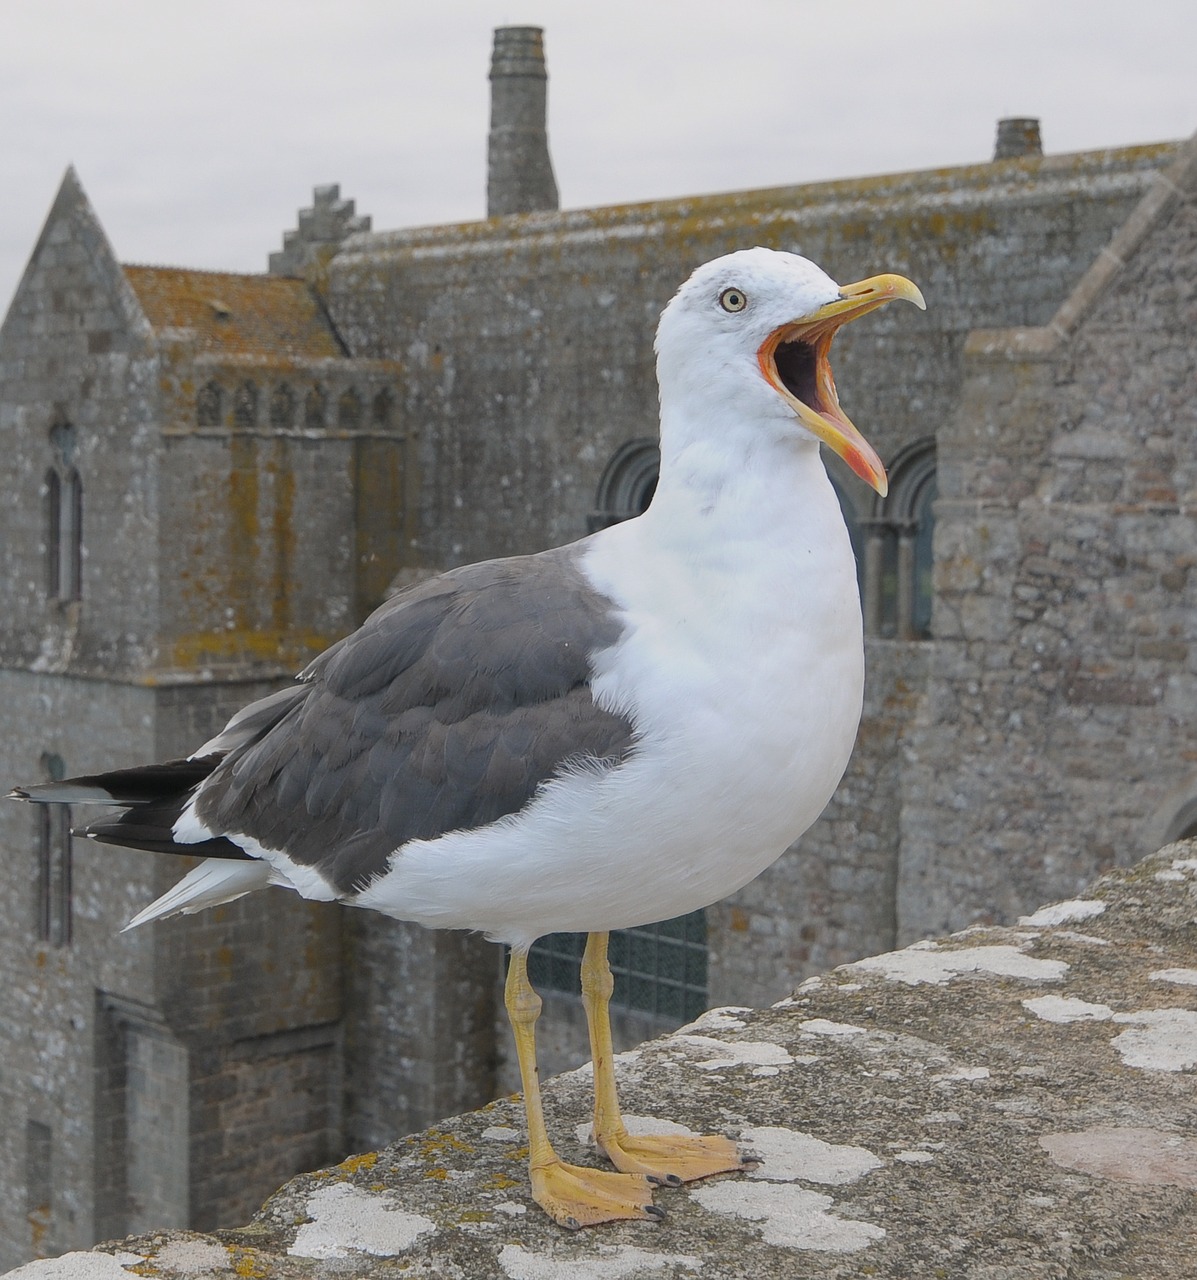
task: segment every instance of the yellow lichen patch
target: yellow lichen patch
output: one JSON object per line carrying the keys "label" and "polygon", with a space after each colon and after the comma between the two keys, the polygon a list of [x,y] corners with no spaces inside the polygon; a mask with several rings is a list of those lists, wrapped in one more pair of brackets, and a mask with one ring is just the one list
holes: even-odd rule
{"label": "yellow lichen patch", "polygon": [[342,1170],[347,1176],[362,1170],[371,1170],[377,1162],[379,1156],[375,1151],[346,1157],[336,1168]]}
{"label": "yellow lichen patch", "polygon": [[492,1219],[489,1213],[479,1210],[468,1210],[461,1213],[457,1219],[459,1223],[491,1221]]}
{"label": "yellow lichen patch", "polygon": [[519,1180],[508,1177],[502,1174],[495,1174],[483,1184],[483,1190],[506,1190],[520,1184]]}
{"label": "yellow lichen patch", "polygon": [[419,1153],[422,1158],[427,1159],[444,1154],[448,1151],[460,1151],[466,1153],[473,1153],[474,1147],[462,1141],[450,1133],[434,1130],[420,1143]]}
{"label": "yellow lichen patch", "polygon": [[530,1148],[526,1145],[520,1147],[513,1151],[507,1154],[506,1158],[514,1160],[518,1160],[522,1161],[528,1159],[530,1155]]}
{"label": "yellow lichen patch", "polygon": [[254,1280],[260,1280],[270,1274],[270,1265],[269,1260],[258,1254],[257,1251],[233,1246],[227,1246],[232,1268],[236,1275]]}
{"label": "yellow lichen patch", "polygon": [[194,633],[176,638],[170,647],[170,662],[176,668],[192,668],[206,664],[250,660],[270,661],[290,668],[328,647],[336,637],[306,630],[260,630],[247,627]]}
{"label": "yellow lichen patch", "polygon": [[447,1180],[449,1175],[447,1169],[440,1167],[427,1170],[424,1176],[429,1179],[440,1180]]}

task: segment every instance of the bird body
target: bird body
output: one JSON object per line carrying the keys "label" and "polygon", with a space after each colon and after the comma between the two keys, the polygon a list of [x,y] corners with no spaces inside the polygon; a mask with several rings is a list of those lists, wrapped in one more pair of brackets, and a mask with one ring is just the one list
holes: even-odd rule
{"label": "bird body", "polygon": [[[399,594],[302,672],[296,685],[249,706],[188,760],[17,790],[18,798],[73,803],[94,799],[128,806],[87,829],[97,840],[209,857],[130,924],[201,909],[272,884],[432,926],[478,930],[513,947],[506,995],[524,1078],[535,1199],[565,1225],[656,1215],[649,1181],[675,1182],[741,1167],[727,1139],[630,1139],[620,1121],[610,1066],[608,932],[689,912],[734,892],[775,860],[818,817],[846,769],[861,712],[864,673],[861,617],[852,547],[818,448],[824,442],[880,492],[886,487],[882,462],[840,409],[826,353],[838,326],[899,296],[923,305],[917,288],[890,275],[842,288],[804,258],[753,248],[699,267],[664,312],[656,341],[661,398],[661,471],[653,502],[642,515],[563,548],[454,570]],[[621,1174],[563,1166],[549,1145],[540,1109],[532,1029],[541,1005],[526,979],[525,952],[538,935],[561,930],[590,933],[582,981],[596,1067],[595,1135]]]}
{"label": "bird body", "polygon": [[860,715],[863,681],[860,610],[851,548],[822,464],[813,448],[785,477],[762,477],[761,490],[788,485],[789,500],[760,501],[752,522],[787,548],[779,558],[754,556],[757,530],[734,529],[729,507],[693,516],[697,536],[662,547],[654,529],[677,514],[654,504],[645,515],[574,544],[581,572],[615,607],[621,633],[614,644],[588,654],[595,703],[631,721],[635,747],[618,766],[576,764],[544,787],[526,808],[490,827],[406,845],[388,871],[354,900],[357,904],[433,926],[481,929],[493,938],[524,947],[543,933],[630,927],[690,912],[732,893],[772,863],[821,813],[847,765]]}

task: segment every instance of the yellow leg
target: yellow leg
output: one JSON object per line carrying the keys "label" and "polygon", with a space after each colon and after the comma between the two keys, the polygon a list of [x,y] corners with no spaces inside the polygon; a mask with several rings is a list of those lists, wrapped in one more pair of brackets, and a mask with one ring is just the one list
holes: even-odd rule
{"label": "yellow leg", "polygon": [[620,1113],[614,1076],[609,1004],[614,984],[607,957],[608,933],[590,933],[581,966],[582,996],[587,1018],[593,1062],[595,1096],[594,1129],[596,1143],[621,1172],[646,1174],[650,1181],[674,1186],[723,1172],[736,1171],[745,1167],[735,1144],[725,1137],[672,1135],[630,1136]]}
{"label": "yellow leg", "polygon": [[529,1139],[530,1173],[534,1199],[557,1223],[571,1229],[619,1219],[659,1219],[665,1215],[651,1202],[652,1188],[647,1178],[637,1173],[615,1173],[565,1164],[558,1158],[549,1141],[543,1113],[536,1059],[534,1026],[543,1004],[527,978],[526,952],[511,951],[505,993],[505,1003],[514,1034],[523,1089]]}

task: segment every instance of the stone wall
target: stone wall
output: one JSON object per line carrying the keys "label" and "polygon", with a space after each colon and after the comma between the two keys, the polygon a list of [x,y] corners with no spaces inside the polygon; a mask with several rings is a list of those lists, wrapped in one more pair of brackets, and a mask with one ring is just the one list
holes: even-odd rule
{"label": "stone wall", "polygon": [[[754,1169],[655,1194],[664,1222],[611,1224],[571,1233],[553,1225],[529,1198],[523,1112],[510,1098],[285,1185],[245,1228],[206,1235],[157,1230],[62,1260],[22,1267],[13,1280],[117,1280],[134,1272],[176,1280],[400,1274],[412,1277],[470,1276],[473,1280],[545,1280],[553,1276],[783,1278],[945,1276],[979,1280],[1140,1277],[1179,1280],[1193,1275],[1193,1216],[1197,1208],[1197,1126],[1190,1100],[1197,1063],[1197,842],[1189,841],[1099,880],[1079,898],[1042,909],[1009,928],[980,928],[869,958],[810,980],[770,1009],[718,1008],[680,1031],[619,1057],[616,1069],[629,1124],[647,1132],[665,1120],[693,1132],[723,1132],[761,1158]],[[550,1133],[564,1160],[602,1166],[588,1139],[592,1074],[585,1069],[549,1082],[545,1102]]]}
{"label": "stone wall", "polygon": [[[0,1076],[0,1104],[7,1119],[0,1136],[0,1270],[33,1256],[84,1246],[97,1240],[93,1195],[96,1156],[92,1105],[98,991],[120,991],[145,1002],[153,988],[153,957],[146,938],[113,943],[118,929],[151,890],[152,875],[146,858],[127,850],[95,850],[75,840],[71,851],[69,906],[59,923],[69,931],[69,946],[58,936],[45,937],[39,919],[42,819],[31,806],[0,806],[0,871],[4,926],[0,931],[0,1026],[3,1030],[4,1071]],[[68,768],[90,769],[99,763],[97,741],[118,744],[109,757],[113,764],[132,763],[153,749],[153,693],[113,683],[0,670],[0,704],[5,709],[0,742],[0,772],[10,780],[44,778],[42,753],[56,753]],[[33,1184],[45,1184],[51,1195],[44,1218],[30,1220],[27,1190]],[[44,1152],[27,1141],[31,1125],[44,1134]]]}
{"label": "stone wall", "polygon": [[[1016,160],[955,170],[605,209],[504,218],[490,223],[353,236],[328,266],[329,309],[353,354],[402,362],[404,427],[418,438],[423,482],[415,557],[433,569],[499,554],[527,552],[582,536],[605,465],[623,444],[655,434],[656,392],[650,347],[658,313],[691,266],[720,253],[755,243],[802,251],[845,281],[889,268],[918,280],[929,301],[927,313],[884,311],[845,331],[836,347],[837,378],[847,408],[887,459],[951,421],[961,398],[965,337],[974,327],[1046,322],[1176,148],[1162,147]],[[735,899],[712,910],[712,992],[765,1002],[813,969],[889,943],[896,928],[902,757],[898,744],[914,711],[926,654],[880,642],[873,645],[868,712],[848,788],[798,849]],[[853,477],[837,476],[864,514],[871,508]],[[1043,887],[1038,880],[1015,886],[1026,902]]]}
{"label": "stone wall", "polygon": [[[178,341],[165,344],[161,377],[163,406],[161,561],[172,569],[163,576],[158,665],[163,670],[205,669],[242,678],[255,668],[287,676],[362,620],[384,597],[386,588],[404,562],[410,507],[407,441],[393,412],[397,370],[382,362],[207,356]],[[219,422],[197,421],[198,389],[218,389],[221,406]]]}
{"label": "stone wall", "polygon": [[978,334],[968,348],[961,410],[940,434],[940,494],[936,540],[935,661],[914,732],[902,824],[903,873],[899,930],[903,938],[981,918],[1009,918],[1032,892],[1070,891],[1102,868],[1136,858],[1197,792],[1197,584],[1191,572],[1197,547],[1197,474],[1192,457],[1197,425],[1192,396],[1193,322],[1197,312],[1197,144],[1193,141],[1050,325],[1044,329]]}
{"label": "stone wall", "polygon": [[[655,434],[656,392],[650,347],[658,313],[691,266],[720,253],[755,243],[803,251],[845,281],[883,270],[900,270],[920,282],[930,303],[926,314],[883,312],[845,331],[836,347],[836,370],[846,406],[887,459],[950,422],[960,402],[966,334],[975,327],[1046,322],[1175,149],[1165,147],[1016,160],[948,171],[595,210],[505,218],[492,223],[353,236],[322,275],[339,332],[355,355],[402,362],[402,421],[419,445],[423,485],[414,558],[433,569],[495,555],[531,551],[584,534],[604,467],[623,444]],[[754,884],[709,912],[711,997],[767,1003],[811,971],[892,944],[897,935],[906,726],[916,713],[930,647],[874,640],[870,645],[870,684],[860,743],[844,789],[808,836]],[[549,1060],[560,1067],[587,1055],[583,1022],[572,1015]],[[837,477],[865,515],[871,501],[842,469]],[[1044,889],[1028,880],[1012,888],[1022,902]],[[627,1036],[644,1028],[632,1014]]]}
{"label": "stone wall", "polygon": [[[0,462],[9,496],[0,524],[5,606],[0,617],[0,766],[7,785],[185,755],[379,598],[403,557],[394,504],[360,505],[405,473],[391,461],[403,444],[394,433],[331,418],[323,433],[279,430],[232,409],[247,380],[296,376],[296,362],[215,363],[196,350],[195,334],[153,331],[73,174],[68,174],[0,335]],[[339,911],[275,893],[156,929],[120,935],[122,924],[187,869],[177,862],[67,839],[59,819],[47,839],[46,810],[7,804],[0,812],[3,889],[3,1102],[11,1123],[0,1142],[0,1268],[154,1222],[215,1224],[240,1219],[281,1177],[342,1154],[341,922]],[[69,599],[49,590],[48,469],[82,482],[81,577]],[[394,371],[339,361],[334,369],[300,370],[338,395],[356,385],[369,408],[371,393],[393,385]],[[228,383],[229,418],[197,430],[197,391],[216,376]],[[46,878],[53,896],[46,930]]]}
{"label": "stone wall", "polygon": [[465,933],[426,930],[418,925],[390,920],[370,912],[346,912],[345,991],[347,1013],[345,1071],[345,1145],[348,1150],[377,1145],[422,1126],[429,1115],[442,1114],[467,1099],[477,1106],[495,1096],[495,982],[500,948]]}
{"label": "stone wall", "polygon": [[419,550],[428,566],[439,568],[496,555],[531,551],[581,537],[605,463],[624,442],[656,435],[652,341],[659,312],[691,269],[710,257],[755,243],[803,252],[844,282],[891,269],[909,275],[924,289],[928,312],[885,310],[850,327],[837,342],[836,370],[846,407],[886,458],[948,422],[959,401],[963,342],[973,327],[1045,323],[1175,149],[1164,146],[1008,161],[949,170],[563,213],[537,213],[466,225],[352,235],[327,268],[328,306],[340,333],[354,356],[392,359],[404,365],[401,419],[419,437],[422,475]]}
{"label": "stone wall", "polygon": [[[13,501],[4,516],[0,555],[6,601],[0,625],[0,660],[7,666],[88,671],[105,677],[115,668],[146,665],[157,615],[158,567],[146,553],[156,533],[158,491],[154,425],[157,409],[157,372],[147,324],[72,170],[68,172],[0,332],[0,484]],[[46,494],[48,473],[73,469],[83,478],[83,580],[106,584],[82,614],[75,600],[54,598],[47,586]]]}

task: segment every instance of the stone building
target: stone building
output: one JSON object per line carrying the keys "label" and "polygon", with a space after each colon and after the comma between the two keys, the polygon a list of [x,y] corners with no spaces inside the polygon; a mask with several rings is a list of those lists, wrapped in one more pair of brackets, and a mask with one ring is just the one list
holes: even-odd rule
{"label": "stone building", "polygon": [[[377,233],[333,187],[320,188],[262,277],[119,265],[74,173],[68,172],[0,332],[0,461],[9,498],[0,519],[4,606],[0,619],[0,759],[12,782],[184,753],[364,616],[396,582],[483,557],[537,550],[644,509],[655,479],[652,335],[659,310],[694,264],[747,244],[801,251],[844,281],[892,269],[920,283],[929,311],[878,312],[838,339],[836,367],[846,406],[891,467],[891,495],[879,502],[842,471],[834,474],[856,538],[869,640],[867,708],[854,763],[825,817],[758,882],[697,918],[620,939],[625,1037],[653,1031],[705,1002],[768,1004],[807,972],[1071,892],[1109,864],[1129,862],[1197,825],[1196,471],[1197,141],[1044,157],[1031,121],[1007,122],[993,161],[960,168],[587,210],[559,211],[544,127],[545,74],[537,30],[501,31],[494,60],[489,219],[469,224]],[[0,810],[3,864],[0,1266],[146,1227],[238,1222],[285,1176],[386,1140],[490,1096],[504,1043],[495,1029],[496,947],[272,893],[121,936],[119,926],[179,873],[151,855],[72,843],[63,818],[16,805]],[[558,1063],[577,1054],[572,942],[554,938],[539,951]]]}

